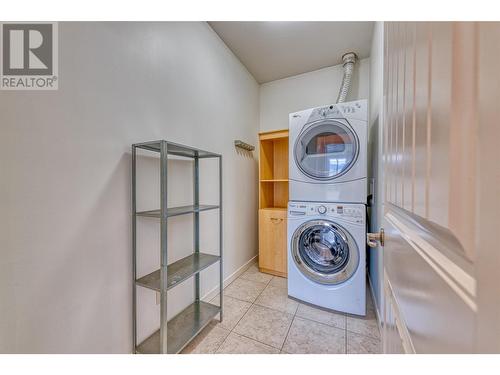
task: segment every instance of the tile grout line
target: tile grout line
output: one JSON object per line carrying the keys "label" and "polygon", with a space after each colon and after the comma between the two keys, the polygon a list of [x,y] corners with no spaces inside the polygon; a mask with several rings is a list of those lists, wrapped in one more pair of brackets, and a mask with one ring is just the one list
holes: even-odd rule
{"label": "tile grout line", "polygon": [[[252,303],[249,307],[238,321],[234,326],[232,329],[228,330],[230,332],[229,333],[219,346],[217,348],[214,352],[214,354],[217,354],[217,352],[227,340],[229,336],[233,331],[236,326],[239,322],[246,314],[251,307],[252,305]],[[235,279],[229,284],[225,287],[223,289],[222,293],[224,294],[225,289],[229,287],[232,284],[238,279],[242,276],[240,275],[239,277]],[[249,303],[248,301],[245,301],[232,297],[230,297],[236,299],[236,300]],[[220,320],[218,324],[222,324],[220,322]],[[214,299],[218,297],[216,296],[215,296]],[[224,302],[224,297],[223,300]]]}
{"label": "tile grout line", "polygon": [[347,345],[348,345],[347,340],[348,333],[347,332],[347,324],[348,316],[345,314],[344,313],[345,321],[344,333],[345,337],[345,354],[348,354],[348,350]]}
{"label": "tile grout line", "polygon": [[347,314],[344,315],[345,321],[345,354],[350,354],[348,353],[347,352],[347,322],[348,318]]}
{"label": "tile grout line", "polygon": [[[252,302],[241,300],[237,298],[229,296],[230,297],[243,302],[250,303],[250,305],[243,315],[241,317],[236,323],[230,331],[229,329],[229,333],[222,343],[219,345],[215,352],[216,353],[222,346],[227,340],[231,333],[235,333],[236,334],[247,338],[265,345],[268,345],[260,342],[260,341],[252,339],[243,335],[239,334],[233,331],[239,323],[247,314],[254,305],[254,302]],[[258,300],[257,299],[267,287],[271,281],[274,277],[274,276],[269,279],[269,280],[266,284],[266,285],[259,294],[256,298],[255,300]],[[224,288],[223,289],[223,293],[226,288],[239,278],[241,277],[241,276],[237,278],[231,283]],[[243,280],[246,280],[244,277]],[[251,280],[247,280],[248,281],[253,281]]]}
{"label": "tile grout line", "polygon": [[348,337],[347,328],[347,316],[345,316],[345,329],[344,333],[345,339],[345,345],[344,350],[345,348],[345,354],[348,354],[348,350],[347,345],[348,347],[348,342],[347,342],[348,340],[347,335]]}
{"label": "tile grout line", "polygon": [[218,345],[213,354],[220,354],[222,353],[217,353],[218,351],[227,340],[231,332],[230,330],[229,333],[221,343],[222,344]]}
{"label": "tile grout line", "polygon": [[[272,310],[278,312],[285,313],[293,316],[293,318],[296,314],[299,306],[295,309],[293,313],[286,311],[281,310],[271,307],[259,304],[259,303],[254,302],[253,305],[254,305]],[[277,287],[276,288],[282,289],[284,288]],[[258,297],[260,297],[260,295],[259,295],[255,301],[257,301]],[[263,290],[261,294],[265,291]],[[300,305],[299,301],[298,304],[299,305]],[[266,285],[266,287],[265,290],[267,287]]]}
{"label": "tile grout line", "polygon": [[242,302],[250,303],[250,306],[248,308],[245,312],[236,323],[229,331],[229,333],[223,341],[217,348],[215,352],[216,353],[222,346],[227,340],[231,333],[233,333],[237,334],[234,330],[239,323],[248,312],[251,308],[253,305],[253,303],[251,303],[250,302],[237,299],[238,298],[230,297]]}
{"label": "tile grout line", "polygon": [[[251,305],[239,320],[230,332],[230,333],[234,331],[234,330],[242,319],[246,316],[251,309],[255,306],[267,308],[269,307],[259,305],[255,303],[264,291],[270,284],[271,282],[276,276],[273,275],[269,280],[266,285],[251,304]],[[252,338],[240,333],[234,332],[235,334],[239,335],[256,342],[267,346],[271,348],[279,350],[281,353],[281,348],[277,348],[273,346],[255,339],[256,338]],[[269,308],[271,310],[279,312],[283,312],[281,311]],[[251,281],[253,280],[249,280],[247,281]],[[292,320],[293,322],[293,317]]]}
{"label": "tile grout line", "polygon": [[321,322],[313,320],[309,318],[307,318],[300,316],[295,316],[300,319],[307,320],[307,321],[315,323],[320,324],[327,327],[334,328],[341,331],[346,329],[344,328],[340,328],[336,326],[331,325]]}
{"label": "tile grout line", "polygon": [[295,321],[296,316],[294,315],[292,318],[291,322],[289,326],[283,342],[280,349],[280,355],[283,350],[283,348],[285,344],[292,326],[294,321]]}
{"label": "tile grout line", "polygon": [[[233,332],[239,323],[248,313],[253,306],[256,306],[269,309],[278,312],[287,314],[292,315],[292,319],[287,331],[285,338],[279,349],[273,346],[255,339],[256,338],[251,338],[242,334],[234,332],[234,333],[259,343],[280,351],[279,355],[281,352],[289,332],[292,324],[295,317],[296,311],[298,310],[298,306],[294,313],[294,314],[289,313],[285,311],[278,310],[265,306],[260,305],[256,302],[258,299],[267,288],[275,277],[278,277],[273,275],[269,280],[266,285],[252,303],[248,310],[245,313],[238,321],[231,332]],[[247,281],[253,281],[252,279]]]}
{"label": "tile grout line", "polygon": [[[235,297],[229,296],[229,297],[245,302],[250,303],[253,305],[258,298],[267,287],[273,278],[274,276],[265,284],[266,284],[264,288],[262,290],[257,296],[254,300],[255,301],[251,302],[247,300],[243,300]],[[243,278],[242,279],[242,280],[260,283],[263,284],[265,283],[263,282],[259,282],[254,280],[250,280]],[[232,284],[233,283],[231,283],[223,289],[223,291]],[[236,279],[233,282],[241,278],[241,276]]]}
{"label": "tile grout line", "polygon": [[255,339],[256,338],[254,338],[247,336],[244,334],[234,332],[235,334],[246,338],[250,340],[268,347],[273,349],[280,350],[279,348],[273,346]]}

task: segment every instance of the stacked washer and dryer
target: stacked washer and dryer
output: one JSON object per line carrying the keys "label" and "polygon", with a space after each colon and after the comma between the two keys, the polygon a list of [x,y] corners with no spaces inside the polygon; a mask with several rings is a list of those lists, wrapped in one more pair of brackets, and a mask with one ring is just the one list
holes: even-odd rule
{"label": "stacked washer and dryer", "polygon": [[359,100],[310,109],[290,114],[289,123],[289,194],[288,215],[288,292],[289,296],[317,306],[358,315],[366,315],[366,220],[367,180],[367,100]]}

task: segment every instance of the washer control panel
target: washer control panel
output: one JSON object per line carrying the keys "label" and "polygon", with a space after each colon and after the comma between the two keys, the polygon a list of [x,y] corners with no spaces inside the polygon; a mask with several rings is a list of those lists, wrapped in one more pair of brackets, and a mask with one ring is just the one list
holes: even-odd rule
{"label": "washer control panel", "polygon": [[290,217],[305,216],[323,216],[333,218],[341,218],[341,219],[358,223],[363,223],[365,219],[365,206],[358,204],[327,203],[295,202],[289,202],[288,207],[288,214]]}

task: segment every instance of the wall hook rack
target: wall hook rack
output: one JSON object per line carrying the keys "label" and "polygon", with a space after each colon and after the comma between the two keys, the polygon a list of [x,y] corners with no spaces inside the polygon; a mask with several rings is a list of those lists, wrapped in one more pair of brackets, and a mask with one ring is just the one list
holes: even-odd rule
{"label": "wall hook rack", "polygon": [[234,143],[235,147],[240,148],[247,151],[252,151],[256,148],[255,147],[251,145],[240,140],[235,140]]}

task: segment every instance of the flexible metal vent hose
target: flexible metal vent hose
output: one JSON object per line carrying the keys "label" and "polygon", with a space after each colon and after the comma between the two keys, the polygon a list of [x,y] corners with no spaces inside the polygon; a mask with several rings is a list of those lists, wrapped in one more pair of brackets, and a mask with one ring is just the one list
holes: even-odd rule
{"label": "flexible metal vent hose", "polygon": [[337,103],[341,103],[345,102],[347,96],[349,91],[353,72],[355,63],[357,59],[357,54],[350,52],[343,55],[342,58],[343,62],[344,72],[342,83],[337,100]]}

